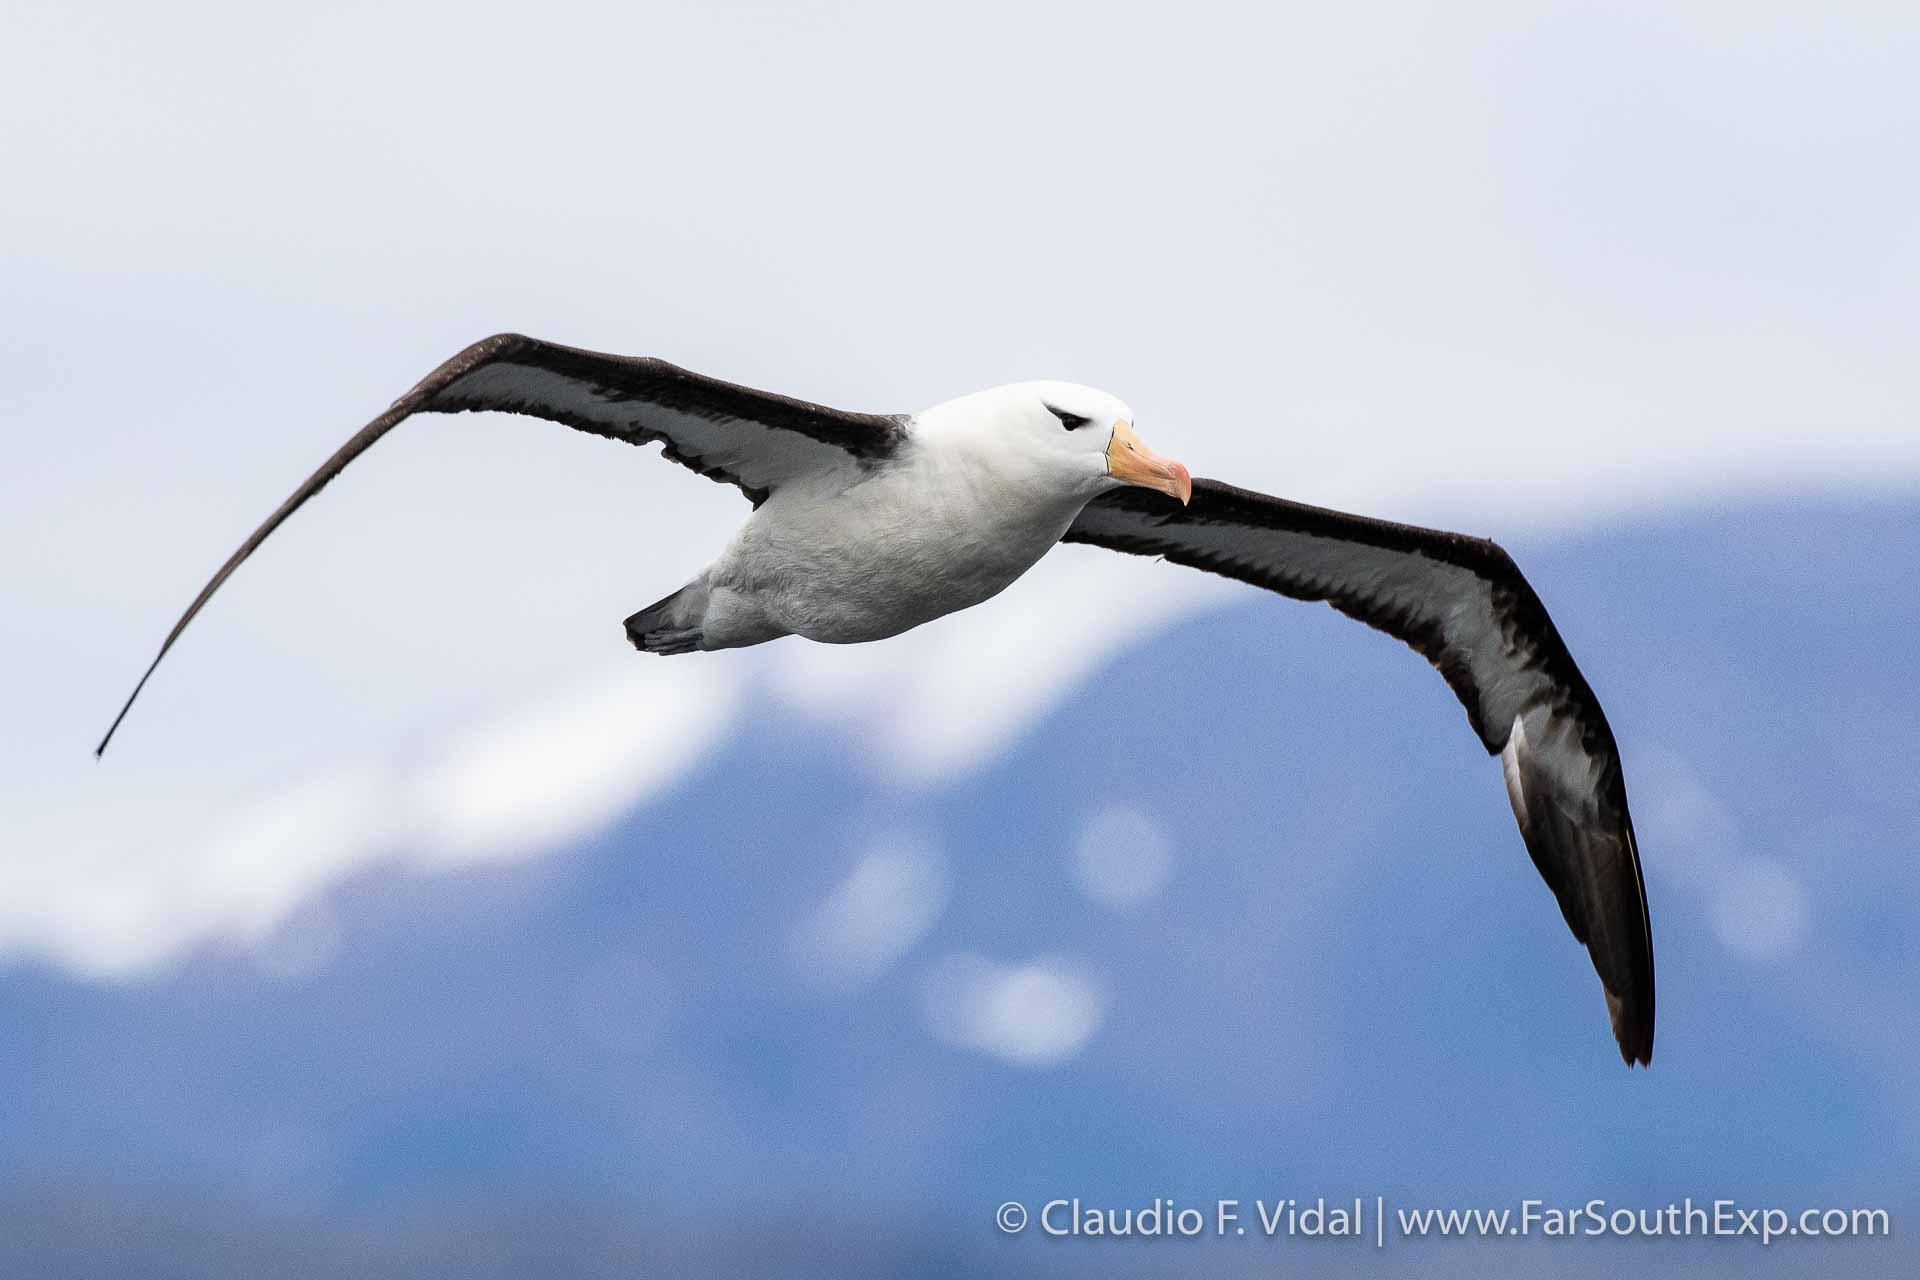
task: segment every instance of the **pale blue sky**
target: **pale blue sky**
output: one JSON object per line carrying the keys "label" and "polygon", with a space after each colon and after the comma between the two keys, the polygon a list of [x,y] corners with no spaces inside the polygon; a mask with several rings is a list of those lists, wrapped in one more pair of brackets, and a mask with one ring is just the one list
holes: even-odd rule
{"label": "pale blue sky", "polygon": [[[625,1273],[661,1248],[676,1275],[878,1255],[899,1275],[1106,1266],[1106,1255],[997,1249],[985,1216],[1000,1193],[1158,1194],[1729,1195],[1911,1205],[1915,1095],[1912,512],[1920,491],[1919,9],[1898,5],[594,4],[129,5],[12,0],[0,21],[0,423],[0,671],[0,1140],[0,1237],[36,1270],[68,1248],[95,1274],[118,1239],[174,1241],[191,1269],[523,1274],[569,1256]],[[520,418],[421,419],[388,439],[251,561],[171,657],[102,765],[88,752],[175,614],[242,536],[345,436],[454,349],[501,328],[631,353],[855,409],[908,410],[1005,380],[1066,377],[1120,394],[1157,447],[1206,474],[1292,497],[1497,536],[1520,555],[1614,719],[1648,856],[1664,1020],[1651,1073],[1615,1062],[1597,984],[1527,863],[1490,764],[1419,660],[1340,619],[1084,548],[1054,557],[995,602],[882,645],[637,660],[617,622],[703,565],[745,511],[737,496],[631,450]],[[1181,698],[1170,728],[1115,709],[1114,658]],[[747,1194],[818,1225],[743,1241],[708,1230]],[[1782,1271],[1905,1263],[1898,1250],[1765,1254]],[[1493,1250],[1389,1259],[1480,1275],[1536,1257]],[[1655,1257],[1746,1275],[1738,1246]],[[1232,647],[1177,621],[1211,608]],[[1597,1275],[1612,1254],[1554,1258]]]}
{"label": "pale blue sky", "polygon": [[[208,937],[256,934],[356,865],[479,820],[448,809],[464,759],[546,707],[598,707],[611,722],[584,748],[623,789],[526,787],[523,854],[672,778],[609,766],[674,742],[688,768],[749,685],[854,726],[879,774],[908,789],[979,767],[1123,640],[1216,596],[1199,580],[1124,563],[1047,565],[993,607],[854,654],[793,644],[689,674],[635,664],[612,623],[696,570],[743,511],[731,493],[558,428],[512,419],[420,421],[382,445],[244,572],[169,662],[103,767],[85,753],[172,616],[242,534],[342,437],[452,349],[501,327],[636,353],[850,407],[896,411],[1015,377],[1061,376],[1111,387],[1195,471],[1298,497],[1523,539],[1757,493],[1912,492],[1920,477],[1913,342],[1920,277],[1920,180],[1903,160],[1920,121],[1920,20],[1896,8],[1761,6],[993,7],[943,13],[889,5],[335,6],[311,14],[246,6],[75,6],[14,4],[0,51],[0,113],[11,193],[0,213],[0,400],[14,445],[0,500],[10,606],[0,641],[10,689],[0,949],[92,971],[140,971]],[[317,828],[270,872],[218,852],[351,793],[373,819]],[[696,681],[684,718],[641,727],[609,708],[671,700],[670,681]]]}

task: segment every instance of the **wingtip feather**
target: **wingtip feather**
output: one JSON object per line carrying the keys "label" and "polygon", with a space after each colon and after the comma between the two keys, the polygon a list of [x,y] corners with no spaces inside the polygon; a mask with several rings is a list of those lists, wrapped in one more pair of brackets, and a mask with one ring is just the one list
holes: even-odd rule
{"label": "wingtip feather", "polygon": [[1637,1001],[1632,1008],[1627,1001],[1610,990],[1604,991],[1612,1028],[1623,1060],[1630,1068],[1635,1066],[1650,1067],[1653,1044],[1653,1022],[1649,1013],[1639,1008]]}

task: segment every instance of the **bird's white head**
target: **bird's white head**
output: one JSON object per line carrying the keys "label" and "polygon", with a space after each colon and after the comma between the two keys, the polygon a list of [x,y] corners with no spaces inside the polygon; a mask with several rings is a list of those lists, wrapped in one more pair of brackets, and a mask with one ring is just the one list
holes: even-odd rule
{"label": "bird's white head", "polygon": [[1185,466],[1151,452],[1135,433],[1128,405],[1106,392],[1066,382],[1036,381],[1002,386],[951,401],[921,415],[919,420],[949,443],[964,443],[975,454],[991,454],[997,469],[1017,470],[1086,499],[1120,485],[1137,485],[1163,492],[1186,504],[1191,498],[1191,478]]}

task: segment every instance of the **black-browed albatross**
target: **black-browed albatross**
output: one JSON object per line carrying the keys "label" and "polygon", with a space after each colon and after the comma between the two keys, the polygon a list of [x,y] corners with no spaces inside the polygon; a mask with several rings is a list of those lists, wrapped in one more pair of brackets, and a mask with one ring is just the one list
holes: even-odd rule
{"label": "black-browed albatross", "polygon": [[696,375],[657,359],[610,356],[503,333],[462,350],[347,441],[244,541],[178,619],[96,750],[102,753],[154,669],[221,584],[289,516],[388,431],[414,413],[494,410],[532,415],[633,444],[660,442],[666,458],[742,490],[755,509],[720,557],[687,585],[624,621],[632,645],[658,655],[741,647],[793,634],[834,644],[878,640],[993,597],[1063,540],[1163,558],[1304,600],[1319,600],[1409,644],[1441,671],[1487,751],[1500,757],[1509,798],[1529,853],[1601,977],[1617,1046],[1627,1064],[1650,1062],[1655,1008],[1652,947],[1642,877],[1617,748],[1602,709],[1533,590],[1505,551],[1490,541],[1314,508],[1190,475],[1140,442],[1127,407],[1109,394],[1061,382],[1030,382],[982,391],[913,415],[852,414]]}

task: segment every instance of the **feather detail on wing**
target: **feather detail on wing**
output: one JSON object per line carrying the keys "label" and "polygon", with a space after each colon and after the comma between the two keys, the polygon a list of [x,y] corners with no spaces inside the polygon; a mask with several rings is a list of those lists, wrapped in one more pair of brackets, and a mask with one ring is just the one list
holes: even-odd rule
{"label": "feather detail on wing", "polygon": [[889,457],[906,435],[905,417],[849,413],[705,377],[653,358],[606,355],[503,333],[477,342],[444,363],[348,440],[241,544],[178,619],[95,751],[101,755],[149,678],[183,631],[225,581],[275,529],[390,430],[416,413],[494,410],[541,417],[591,433],[638,444],[661,442],[665,457],[710,478],[736,485],[757,506],[773,490],[793,479],[837,468],[873,466]]}
{"label": "feather detail on wing", "polygon": [[1090,503],[1063,539],[1168,560],[1243,581],[1297,599],[1323,602],[1408,644],[1433,663],[1455,693],[1486,750],[1500,756],[1512,808],[1533,862],[1553,892],[1574,937],[1586,946],[1603,983],[1616,1041],[1628,1064],[1650,1061],[1654,1023],[1654,970],[1644,887],[1617,748],[1602,709],[1533,590],[1505,550],[1490,541],[1340,513],[1285,501],[1208,480],[1196,480],[1187,507],[1140,487],[1113,491]]}

